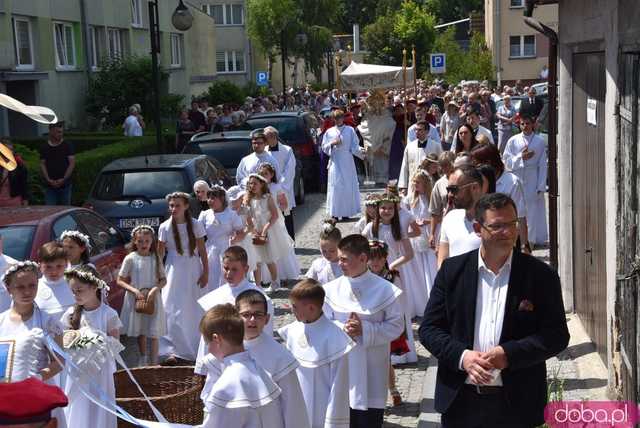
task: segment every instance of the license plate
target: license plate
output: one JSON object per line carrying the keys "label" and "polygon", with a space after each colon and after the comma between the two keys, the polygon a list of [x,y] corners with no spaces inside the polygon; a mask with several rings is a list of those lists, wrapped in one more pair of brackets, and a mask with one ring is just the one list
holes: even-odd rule
{"label": "license plate", "polygon": [[160,218],[156,217],[150,218],[132,218],[120,219],[119,224],[120,228],[125,229],[131,229],[137,226],[145,225],[153,227],[158,227],[160,224]]}

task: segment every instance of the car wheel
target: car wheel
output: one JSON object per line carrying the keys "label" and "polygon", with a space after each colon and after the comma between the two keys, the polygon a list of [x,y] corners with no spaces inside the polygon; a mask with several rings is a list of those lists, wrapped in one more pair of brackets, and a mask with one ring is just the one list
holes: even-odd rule
{"label": "car wheel", "polygon": [[305,194],[304,181],[302,176],[300,176],[298,180],[298,188],[295,197],[296,201],[296,205],[303,205],[305,201]]}

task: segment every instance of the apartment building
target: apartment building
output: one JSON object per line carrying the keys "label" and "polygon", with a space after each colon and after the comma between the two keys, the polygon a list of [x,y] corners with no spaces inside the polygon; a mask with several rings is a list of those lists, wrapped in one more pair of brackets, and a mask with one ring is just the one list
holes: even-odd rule
{"label": "apartment building", "polygon": [[[549,48],[548,40],[524,23],[523,16],[525,0],[485,0],[485,37],[487,46],[492,53],[496,75],[495,80],[500,84],[512,84],[519,79],[529,83],[542,80],[543,68],[547,66],[547,60]],[[535,14],[541,22],[557,31],[558,25],[558,4],[546,4],[537,6]]]}
{"label": "apartment building", "polygon": [[[102,58],[131,55],[148,56],[150,49],[148,0],[0,0],[0,91],[28,104],[42,105],[54,109],[70,128],[86,129],[87,121],[84,105],[89,78],[98,68]],[[160,64],[169,74],[166,91],[189,96],[203,92],[216,75],[215,59],[209,53],[215,49],[215,33],[211,18],[199,9],[191,7],[194,20],[192,28],[184,33],[176,30],[170,22],[178,0],[159,0],[159,17],[161,53]],[[45,128],[18,114],[0,108],[0,135],[31,136],[46,132]]]}

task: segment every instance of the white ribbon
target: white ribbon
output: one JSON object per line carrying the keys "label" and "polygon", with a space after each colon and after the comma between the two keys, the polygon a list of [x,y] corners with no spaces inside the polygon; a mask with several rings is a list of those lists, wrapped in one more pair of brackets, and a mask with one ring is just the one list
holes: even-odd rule
{"label": "white ribbon", "polygon": [[58,119],[55,112],[50,108],[38,106],[29,106],[5,94],[0,93],[0,105],[25,115],[37,122],[45,124],[50,124],[57,123]]}

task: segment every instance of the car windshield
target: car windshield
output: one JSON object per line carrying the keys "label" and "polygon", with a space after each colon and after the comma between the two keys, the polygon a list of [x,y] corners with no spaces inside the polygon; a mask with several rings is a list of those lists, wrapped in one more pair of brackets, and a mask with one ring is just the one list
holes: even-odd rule
{"label": "car windshield", "polygon": [[29,258],[31,250],[33,237],[35,230],[35,226],[8,226],[0,228],[0,236],[2,236],[2,253],[7,255],[17,260],[25,260]]}
{"label": "car windshield", "polygon": [[192,190],[187,186],[183,172],[179,170],[146,170],[142,171],[134,171],[128,172],[124,171],[108,172],[101,174],[95,187],[93,196],[97,199],[102,200],[113,200],[126,199],[136,196],[143,196],[150,199],[162,199],[168,194],[176,191],[180,191],[189,193]]}
{"label": "car windshield", "polygon": [[273,126],[278,130],[280,138],[286,141],[292,141],[298,139],[300,139],[302,130],[298,125],[299,122],[297,117],[264,117],[262,118],[248,118],[247,123],[254,129],[263,128],[269,126]]}

